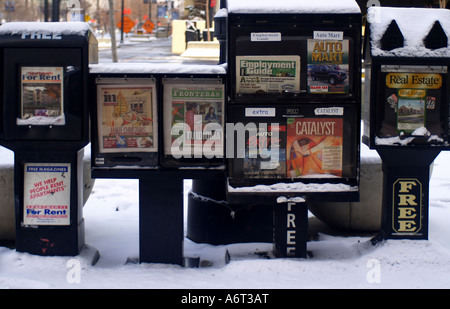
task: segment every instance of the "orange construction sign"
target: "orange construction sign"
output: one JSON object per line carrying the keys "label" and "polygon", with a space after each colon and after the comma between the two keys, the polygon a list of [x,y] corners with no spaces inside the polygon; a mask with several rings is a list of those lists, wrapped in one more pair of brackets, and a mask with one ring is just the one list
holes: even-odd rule
{"label": "orange construction sign", "polygon": [[143,28],[149,33],[151,33],[155,26],[154,23],[152,23],[148,18],[147,21],[143,24]]}
{"label": "orange construction sign", "polygon": [[[134,26],[135,26],[135,22],[128,17],[126,14],[124,17],[124,25],[123,30],[125,33],[129,33]],[[122,24],[120,20],[117,24],[117,26],[120,30],[122,28]]]}

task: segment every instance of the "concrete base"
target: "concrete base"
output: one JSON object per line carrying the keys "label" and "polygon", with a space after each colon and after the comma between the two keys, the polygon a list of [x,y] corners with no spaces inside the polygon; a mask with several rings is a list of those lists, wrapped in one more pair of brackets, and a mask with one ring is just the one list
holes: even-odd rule
{"label": "concrete base", "polygon": [[383,177],[381,159],[376,157],[361,157],[360,188],[360,202],[348,202],[340,203],[334,202],[320,203],[308,202],[309,210],[320,220],[333,228],[346,231],[361,232],[375,232],[379,230],[381,225],[382,199]]}
{"label": "concrete base", "polygon": [[205,59],[205,58],[218,61],[220,56],[220,43],[217,41],[192,41],[188,42],[186,51],[181,54],[182,57],[191,58],[200,58]]}
{"label": "concrete base", "polygon": [[[3,162],[0,166],[0,196],[2,197],[0,203],[0,242],[11,242],[15,241],[15,216],[14,193],[14,173],[13,154],[11,154],[12,158],[11,163],[7,162]],[[93,188],[95,180],[91,178],[91,173],[90,152],[85,151],[83,162],[84,184],[84,189],[83,193],[84,195],[83,204],[86,202]]]}

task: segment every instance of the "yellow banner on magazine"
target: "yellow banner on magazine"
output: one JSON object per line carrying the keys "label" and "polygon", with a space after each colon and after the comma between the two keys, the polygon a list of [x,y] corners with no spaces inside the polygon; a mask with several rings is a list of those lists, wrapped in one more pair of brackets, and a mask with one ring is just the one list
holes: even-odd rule
{"label": "yellow banner on magazine", "polygon": [[442,78],[441,74],[427,73],[429,74],[413,73],[390,73],[386,75],[386,86],[390,88],[402,88],[425,89],[437,89],[441,88],[442,84]]}

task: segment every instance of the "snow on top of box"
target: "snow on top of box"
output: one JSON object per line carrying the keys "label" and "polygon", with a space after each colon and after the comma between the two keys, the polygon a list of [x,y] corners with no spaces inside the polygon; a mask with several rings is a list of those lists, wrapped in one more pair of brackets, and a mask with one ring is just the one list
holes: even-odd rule
{"label": "snow on top of box", "polygon": [[269,0],[228,0],[227,3],[229,13],[239,13],[250,14],[254,13],[258,14],[271,13],[284,13],[288,14],[309,13],[332,13],[330,14],[339,13],[360,13],[360,9],[355,0],[342,0],[338,1],[334,0],[275,0],[277,1]]}
{"label": "snow on top of box", "polygon": [[61,35],[71,35],[84,36],[86,32],[91,30],[91,27],[87,23],[81,22],[9,22],[11,23],[6,23],[0,26],[0,35],[10,34],[12,35],[35,32],[44,32]]}
{"label": "snow on top of box", "polygon": [[[444,9],[418,8],[405,8],[383,7],[370,7],[368,10],[368,16],[370,31],[370,36],[372,44],[371,49],[373,56],[383,56],[387,57],[391,56],[406,57],[450,57],[450,47],[433,50],[427,49],[424,45],[424,40],[436,21],[438,20],[450,41],[450,10]],[[380,41],[392,20],[395,20],[404,38],[404,46],[390,51],[386,51],[381,49]]]}
{"label": "snow on top of box", "polygon": [[139,73],[156,74],[226,74],[226,69],[225,65],[198,65],[151,63],[102,63],[100,64],[96,64],[90,65],[90,73],[98,73],[96,74],[104,73],[127,74]]}

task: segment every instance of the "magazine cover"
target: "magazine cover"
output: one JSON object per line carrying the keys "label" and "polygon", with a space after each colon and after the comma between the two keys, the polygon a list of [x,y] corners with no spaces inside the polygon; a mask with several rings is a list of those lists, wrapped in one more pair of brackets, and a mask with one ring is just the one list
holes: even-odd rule
{"label": "magazine cover", "polygon": [[23,223],[27,225],[70,225],[70,182],[71,168],[70,164],[60,163],[25,163],[24,182],[24,206]]}
{"label": "magazine cover", "polygon": [[137,84],[135,85],[98,85],[98,96],[99,104],[97,104],[98,111],[99,137],[99,148],[100,152],[108,153],[115,152],[157,152],[156,115],[156,100],[155,87],[152,85]]}
{"label": "magazine cover", "polygon": [[279,56],[236,56],[236,92],[239,94],[278,94],[284,91],[300,91],[300,56],[296,55],[290,56]]}
{"label": "magazine cover", "polygon": [[271,125],[261,131],[261,127],[259,127],[247,136],[245,146],[245,156],[243,166],[244,178],[284,178],[286,173],[286,149],[285,147],[286,125]]}
{"label": "magazine cover", "polygon": [[65,125],[65,120],[63,110],[64,103],[63,86],[64,67],[21,67],[21,113],[20,118],[16,120],[18,125]]}
{"label": "magazine cover", "polygon": [[307,47],[308,53],[308,76],[307,80],[308,86],[308,92],[313,93],[349,93],[349,40],[344,40],[336,41],[328,40],[308,39]]}
{"label": "magazine cover", "polygon": [[286,152],[287,176],[291,178],[324,175],[342,176],[343,142],[343,118],[287,118],[287,141]]}
{"label": "magazine cover", "polygon": [[[384,132],[391,135],[396,135],[402,132],[407,134],[411,134],[417,129],[425,127],[434,132],[434,127],[439,127],[440,121],[438,117],[440,106],[441,88],[443,79],[441,74],[432,73],[391,72],[386,74],[385,107],[386,113],[385,121],[391,120],[392,132],[388,132],[389,125],[385,122]],[[440,134],[436,130],[434,133]]]}
{"label": "magazine cover", "polygon": [[218,157],[223,158],[223,146],[224,142],[223,138],[224,116],[224,84],[174,84],[170,83],[165,85],[164,94],[164,115],[171,115],[171,121],[164,124],[165,154],[177,157],[192,158],[200,158],[205,155],[209,158]]}

